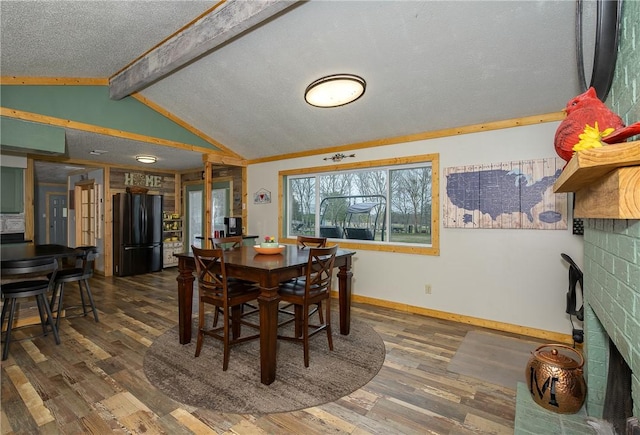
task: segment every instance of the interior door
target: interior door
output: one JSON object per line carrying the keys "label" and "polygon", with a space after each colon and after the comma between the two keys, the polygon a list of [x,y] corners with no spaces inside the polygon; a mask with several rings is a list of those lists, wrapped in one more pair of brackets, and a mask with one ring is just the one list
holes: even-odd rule
{"label": "interior door", "polygon": [[58,195],[49,195],[48,213],[49,223],[47,230],[47,243],[63,245],[67,245],[67,198],[65,194]]}
{"label": "interior door", "polygon": [[93,180],[89,180],[81,183],[77,183],[74,188],[76,217],[75,242],[77,246],[95,246],[98,226],[98,214],[96,186]]}

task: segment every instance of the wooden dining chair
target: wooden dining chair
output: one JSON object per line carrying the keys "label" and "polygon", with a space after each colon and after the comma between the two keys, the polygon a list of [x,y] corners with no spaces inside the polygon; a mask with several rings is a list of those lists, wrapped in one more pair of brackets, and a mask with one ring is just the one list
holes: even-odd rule
{"label": "wooden dining chair", "polygon": [[319,248],[320,247],[326,247],[327,239],[326,237],[321,237],[301,236],[297,236],[297,240],[296,240],[298,248],[301,249],[313,247]]}
{"label": "wooden dining chair", "polygon": [[[231,236],[214,238],[210,237],[209,239],[213,249],[235,249],[240,248],[243,244],[243,237],[241,236]],[[245,315],[253,314],[259,310],[258,306],[253,304],[244,304],[243,313]],[[214,315],[214,321],[213,325],[216,326],[219,319],[219,313],[220,309],[217,309]],[[227,278],[229,282],[236,281],[241,281],[246,284],[251,283],[244,280],[240,280],[235,278]],[[249,310],[244,310],[245,307]]]}
{"label": "wooden dining chair", "polygon": [[[28,276],[28,279],[5,283],[0,286],[0,292],[3,303],[0,325],[4,325],[7,312],[9,313],[2,356],[3,361],[8,358],[15,313],[18,300],[35,296],[40,318],[43,334],[48,335],[47,326],[53,333],[56,344],[61,344],[56,324],[53,320],[52,313],[46,297],[47,292],[53,288],[58,267],[58,260],[53,257],[47,257],[23,260],[4,260],[1,264],[2,278],[15,276],[16,278]],[[48,275],[48,279],[43,279]]]}
{"label": "wooden dining chair", "polygon": [[[99,317],[89,283],[89,279],[93,276],[94,263],[98,255],[97,247],[93,246],[84,246],[76,248],[78,253],[74,267],[58,270],[55,278],[55,282],[50,301],[50,307],[53,313],[55,307],[56,314],[56,325],[58,329],[62,311],[64,309],[66,318],[82,316],[87,316],[88,312],[93,312],[94,321],[99,323]],[[64,306],[64,296],[65,284],[77,282],[81,301],[80,305],[74,306]],[[77,314],[70,314],[68,311],[75,308],[82,308],[82,312]]]}
{"label": "wooden dining chair", "polygon": [[[326,247],[327,239],[326,237],[297,236],[296,242],[298,249],[304,249],[314,247],[319,248]],[[308,314],[311,316],[317,312],[319,316],[320,323],[324,323],[322,311],[322,302],[319,302],[313,310]],[[295,313],[290,310],[292,304],[285,304],[279,308],[279,312],[293,316]],[[300,277],[296,277],[284,284],[292,285],[304,279],[304,276]],[[282,324],[288,323],[293,320],[283,322]]]}
{"label": "wooden dining chair", "polygon": [[[332,274],[338,245],[330,247],[318,248],[310,248],[305,278],[293,284],[286,283],[280,286],[279,292],[282,301],[293,304],[295,312],[295,325],[294,336],[278,335],[280,339],[302,342],[303,346],[305,367],[309,367],[309,338],[322,331],[326,330],[329,349],[333,350],[331,327],[331,305],[330,301],[332,285]],[[309,324],[309,306],[325,301],[325,318],[317,325]]]}
{"label": "wooden dining chair", "polygon": [[[202,249],[192,246],[193,255],[195,262],[199,293],[199,309],[198,330],[195,357],[199,357],[202,347],[205,334],[223,342],[223,371],[227,371],[230,355],[230,347],[236,344],[259,338],[259,334],[241,336],[241,326],[244,325],[259,329],[259,325],[246,321],[242,313],[242,305],[257,299],[260,290],[255,286],[239,281],[230,282],[227,278],[225,263],[222,249]],[[208,329],[205,324],[205,310],[206,304],[213,305],[215,314],[220,308],[223,315],[223,325],[218,328],[216,323]]]}
{"label": "wooden dining chair", "polygon": [[233,249],[241,247],[243,243],[243,240],[242,236],[229,236],[225,237],[220,237],[216,238],[210,237],[209,239],[211,243],[213,249]]}

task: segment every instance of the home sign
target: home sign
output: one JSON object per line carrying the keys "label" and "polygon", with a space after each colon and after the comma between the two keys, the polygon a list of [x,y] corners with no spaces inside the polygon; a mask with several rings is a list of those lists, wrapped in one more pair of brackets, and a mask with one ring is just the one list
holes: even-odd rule
{"label": "home sign", "polygon": [[153,187],[157,188],[162,186],[162,176],[152,175],[148,175],[140,173],[124,173],[124,186],[138,186]]}

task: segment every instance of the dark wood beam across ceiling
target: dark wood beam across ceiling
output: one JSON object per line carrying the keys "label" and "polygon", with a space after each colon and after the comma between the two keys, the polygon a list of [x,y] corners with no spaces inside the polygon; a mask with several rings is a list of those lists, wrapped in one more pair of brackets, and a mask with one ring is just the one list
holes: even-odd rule
{"label": "dark wood beam across ceiling", "polygon": [[191,25],[183,29],[113,76],[109,80],[109,91],[111,99],[118,100],[138,91],[187,64],[202,55],[220,46],[235,37],[257,26],[298,3],[300,1],[284,0],[266,0],[258,1],[228,0],[201,17]]}

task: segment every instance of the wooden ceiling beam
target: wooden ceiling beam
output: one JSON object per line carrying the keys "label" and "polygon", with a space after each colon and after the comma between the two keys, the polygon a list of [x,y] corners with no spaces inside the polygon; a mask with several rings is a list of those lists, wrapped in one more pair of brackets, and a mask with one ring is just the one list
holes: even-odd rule
{"label": "wooden ceiling beam", "polygon": [[247,161],[243,159],[238,159],[231,156],[227,156],[219,154],[210,153],[208,154],[203,154],[202,157],[203,163],[205,164],[209,163],[214,164],[228,166],[232,166],[247,167]]}
{"label": "wooden ceiling beam", "polygon": [[298,3],[298,1],[286,0],[265,0],[259,1],[229,0],[202,16],[191,25],[178,32],[121,71],[117,73],[109,79],[109,91],[111,99],[118,100],[138,91],[187,64],[202,55],[220,46],[235,37],[253,28]]}

